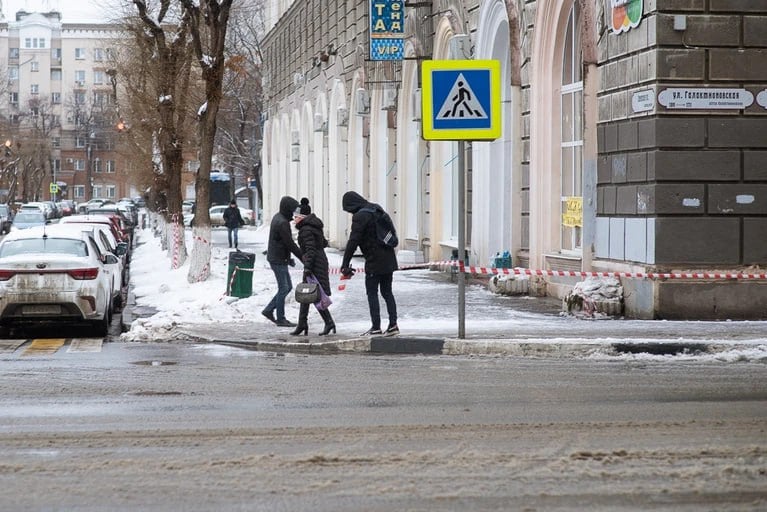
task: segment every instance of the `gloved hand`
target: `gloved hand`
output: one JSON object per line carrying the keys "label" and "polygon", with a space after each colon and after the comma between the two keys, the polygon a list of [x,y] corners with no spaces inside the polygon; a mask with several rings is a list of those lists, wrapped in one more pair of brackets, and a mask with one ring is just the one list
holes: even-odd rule
{"label": "gloved hand", "polygon": [[296,263],[295,259],[291,257],[288,261],[288,265],[292,267],[293,267],[297,264]]}
{"label": "gloved hand", "polygon": [[354,276],[355,270],[352,268],[347,268],[349,267],[345,268],[341,268],[341,273],[344,279],[349,279]]}
{"label": "gloved hand", "polygon": [[306,282],[307,278],[313,275],[311,271],[306,269],[304,269],[303,274],[303,281]]}

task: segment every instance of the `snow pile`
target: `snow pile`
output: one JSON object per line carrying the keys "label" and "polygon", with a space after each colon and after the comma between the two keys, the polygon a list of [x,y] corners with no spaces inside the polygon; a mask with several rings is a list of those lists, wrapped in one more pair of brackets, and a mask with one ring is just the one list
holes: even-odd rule
{"label": "snow pile", "polygon": [[623,299],[623,288],[617,278],[609,277],[605,278],[597,277],[589,277],[574,286],[571,292],[567,294],[563,300],[563,307],[566,313],[580,317],[594,318],[608,316],[618,316],[622,315]]}
{"label": "snow pile", "polygon": [[[268,322],[259,313],[276,291],[273,274],[262,260],[254,266],[253,293],[251,297],[236,300],[226,295],[229,249],[213,247],[211,257],[211,276],[205,281],[190,284],[187,279],[190,258],[181,268],[172,269],[166,252],[162,250],[159,238],[153,236],[150,229],[139,231],[139,246],[133,251],[131,267],[131,281],[138,306],[150,308],[158,311],[153,316],[134,320],[129,331],[121,335],[123,341],[147,341],[157,339],[175,339],[177,326],[192,323],[226,323],[241,321]],[[265,246],[268,227],[256,229],[242,229],[239,234],[240,242],[259,243]],[[192,230],[185,230],[187,249],[192,250]]]}

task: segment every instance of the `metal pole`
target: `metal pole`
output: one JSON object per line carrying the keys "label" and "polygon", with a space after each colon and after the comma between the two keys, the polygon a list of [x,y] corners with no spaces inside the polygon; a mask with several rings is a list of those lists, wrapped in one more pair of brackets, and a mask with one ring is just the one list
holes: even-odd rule
{"label": "metal pole", "polygon": [[459,264],[458,273],[458,288],[459,292],[458,309],[458,338],[461,339],[465,338],[465,300],[466,278],[464,267],[467,263],[465,260],[466,211],[465,196],[465,141],[461,140],[458,143],[458,260]]}

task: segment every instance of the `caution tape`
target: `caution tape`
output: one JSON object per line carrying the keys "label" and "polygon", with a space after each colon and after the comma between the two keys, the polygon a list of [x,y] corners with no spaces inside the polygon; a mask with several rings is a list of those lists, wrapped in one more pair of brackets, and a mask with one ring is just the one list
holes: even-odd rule
{"label": "caution tape", "polygon": [[[445,266],[453,267],[459,272],[481,275],[516,275],[570,277],[604,277],[638,279],[667,279],[682,280],[686,279],[723,280],[739,279],[744,280],[760,280],[767,279],[767,273],[749,273],[737,272],[733,273],[713,272],[644,273],[640,272],[596,272],[543,270],[520,268],[502,268],[470,266],[458,261],[452,260],[448,261],[437,261],[398,267],[398,271],[421,269]],[[235,266],[227,289],[228,293],[233,287],[237,272],[254,272],[255,268],[246,268]],[[329,274],[341,274],[341,268],[329,268]],[[365,273],[364,268],[354,268],[355,273]],[[304,272],[301,268],[292,268],[291,272]]]}
{"label": "caution tape", "polygon": [[439,262],[423,264],[424,266],[447,265],[458,267],[459,271],[466,273],[485,275],[495,274],[502,275],[556,276],[561,277],[605,277],[639,279],[706,279],[710,280],[735,279],[756,280],[767,279],[767,273],[749,273],[737,272],[733,273],[715,272],[680,272],[676,273],[608,272],[564,271],[517,268],[500,268],[469,266],[457,261]]}
{"label": "caution tape", "polygon": [[[460,272],[481,275],[517,275],[540,276],[573,277],[606,277],[636,279],[674,279],[681,280],[685,279],[726,280],[732,279],[751,280],[760,280],[767,279],[767,273],[723,272],[670,272],[662,273],[650,272],[646,273],[640,272],[602,272],[580,271],[564,271],[518,268],[502,268],[471,266],[459,261],[452,260],[448,261],[436,261],[398,267],[400,271],[449,266]],[[341,268],[335,268],[328,271],[332,274],[340,273]],[[355,269],[355,272],[364,272],[364,269]]]}

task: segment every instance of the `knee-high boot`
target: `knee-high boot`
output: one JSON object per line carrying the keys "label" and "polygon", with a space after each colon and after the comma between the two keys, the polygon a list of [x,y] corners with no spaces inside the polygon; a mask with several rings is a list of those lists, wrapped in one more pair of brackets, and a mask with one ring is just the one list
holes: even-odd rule
{"label": "knee-high boot", "polygon": [[308,318],[309,304],[300,304],[299,316],[296,329],[289,334],[293,335],[302,335],[300,334],[308,335]]}
{"label": "knee-high boot", "polygon": [[332,317],[329,310],[319,310],[319,313],[323,320],[324,320],[325,324],[324,330],[317,335],[323,336],[329,334],[331,329],[335,335],[336,331],[336,327]]}

